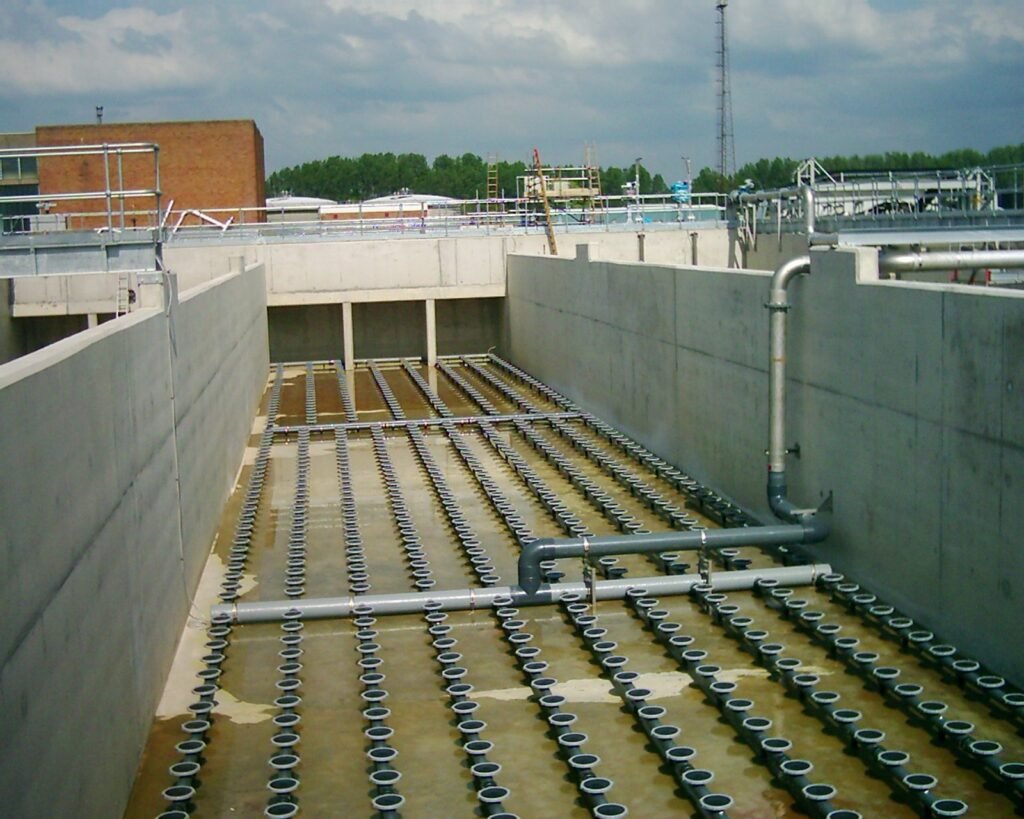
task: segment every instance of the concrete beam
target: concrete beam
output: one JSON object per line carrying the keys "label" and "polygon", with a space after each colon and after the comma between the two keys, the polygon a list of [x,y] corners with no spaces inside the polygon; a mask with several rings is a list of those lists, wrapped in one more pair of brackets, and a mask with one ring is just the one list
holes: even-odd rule
{"label": "concrete beam", "polygon": [[425,299],[426,333],[426,341],[427,349],[426,362],[428,367],[433,367],[437,359],[437,341],[435,299]]}
{"label": "concrete beam", "polygon": [[288,292],[272,292],[268,294],[268,307],[340,303],[378,303],[382,302],[477,298],[493,298],[505,296],[505,283],[477,285],[461,285],[423,287],[344,290],[300,291]]}
{"label": "concrete beam", "polygon": [[347,301],[342,303],[343,315],[343,325],[344,365],[347,371],[353,370],[355,366],[354,341],[353,311],[351,302]]}

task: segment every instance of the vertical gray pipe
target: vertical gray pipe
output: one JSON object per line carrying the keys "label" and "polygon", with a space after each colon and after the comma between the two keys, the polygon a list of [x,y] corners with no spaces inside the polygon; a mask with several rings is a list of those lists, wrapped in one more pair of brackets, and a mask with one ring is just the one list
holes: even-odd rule
{"label": "vertical gray pipe", "polygon": [[816,213],[815,212],[815,196],[813,188],[809,185],[801,186],[801,192],[803,197],[804,209],[804,218],[805,228],[808,238],[815,232]]}
{"label": "vertical gray pipe", "polygon": [[[805,254],[782,264],[775,272],[771,281],[770,301],[766,306],[770,310],[769,411],[769,440],[767,494],[770,507],[779,518],[791,523],[799,523],[814,528],[817,534],[807,542],[824,539],[829,529],[827,522],[813,510],[798,508],[787,498],[785,424],[787,333],[787,315],[790,308],[787,289],[793,278],[810,273],[810,258]],[[831,500],[827,499],[822,508],[830,508]]]}
{"label": "vertical gray pipe", "polygon": [[784,481],[786,448],[785,441],[786,356],[787,344],[787,315],[789,308],[787,288],[795,276],[810,274],[810,256],[804,255],[786,262],[775,271],[771,281],[770,299],[767,306],[770,311],[770,337],[769,384],[770,394],[769,417],[769,442],[768,469],[771,474],[781,474]]}

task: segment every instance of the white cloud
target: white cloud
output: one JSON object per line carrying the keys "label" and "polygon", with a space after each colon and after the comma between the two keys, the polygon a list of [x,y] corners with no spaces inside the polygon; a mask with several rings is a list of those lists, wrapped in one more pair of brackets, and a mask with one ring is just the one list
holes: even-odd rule
{"label": "white cloud", "polygon": [[[201,55],[190,48],[184,27],[185,15],[180,11],[163,15],[141,8],[111,10],[95,20],[66,15],[53,20],[60,31],[34,41],[17,41],[8,35],[0,40],[0,74],[11,89],[26,95],[54,93],[76,93],[137,88],[169,88],[201,82],[209,76]],[[148,49],[137,48],[140,43],[146,44]]]}
{"label": "white cloud", "polygon": [[[519,159],[536,143],[552,161],[579,161],[584,141],[596,141],[603,163],[626,164],[639,153],[670,176],[683,153],[706,165],[714,155],[716,14],[711,0],[557,0],[249,0],[242,14],[236,4],[131,0],[121,9],[101,0],[7,0],[0,12],[0,130],[25,129],[38,123],[81,119],[66,111],[87,111],[102,102],[112,119],[253,117],[266,135],[269,168],[337,153],[409,150],[427,153],[498,152]],[[1024,15],[1015,12],[1021,0],[732,0],[728,7],[737,149],[740,162],[767,154],[838,153],[838,145],[943,150],[963,140],[990,140],[980,148],[1019,139],[1024,111],[1016,78],[1024,71]],[[972,129],[961,136],[948,122],[949,99],[970,100]]]}

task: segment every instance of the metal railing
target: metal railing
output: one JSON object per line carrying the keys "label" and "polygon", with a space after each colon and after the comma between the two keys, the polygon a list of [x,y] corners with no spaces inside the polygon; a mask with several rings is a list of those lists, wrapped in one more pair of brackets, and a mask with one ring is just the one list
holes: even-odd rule
{"label": "metal railing", "polygon": [[[104,228],[111,233],[131,227],[158,228],[161,205],[159,146],[154,143],[105,143],[96,145],[64,146],[0,149],[0,161],[35,159],[38,165],[49,158],[102,157],[102,174],[101,187],[95,190],[11,195],[0,196],[0,211],[24,211],[2,215],[2,233],[34,233],[64,230]],[[152,154],[153,159],[151,187],[125,188],[125,156]],[[100,206],[80,211],[67,211],[60,204],[67,202],[99,202]],[[152,208],[129,209],[129,200],[152,200]],[[35,206],[36,214],[27,211],[24,206]],[[137,170],[132,168],[132,176],[138,176]],[[129,227],[129,217],[134,221]]]}
{"label": "metal railing", "polygon": [[[544,231],[543,215],[532,198],[459,200],[437,205],[423,205],[417,202],[355,205],[343,213],[327,207],[322,214],[317,206],[270,206],[262,208],[208,209],[201,211],[172,211],[165,220],[169,227],[168,239],[248,233],[263,236],[318,236],[348,238],[386,234],[394,236],[445,235],[470,231],[484,234]],[[673,225],[720,220],[725,217],[727,198],[720,194],[700,195],[687,205],[673,202],[670,194],[640,197],[601,196],[598,205],[557,207],[552,212],[553,223],[559,232],[634,229],[642,225]]]}
{"label": "metal railing", "polygon": [[[833,231],[843,228],[907,228],[955,224],[980,226],[1017,225],[1024,223],[1024,164],[967,169],[908,172],[826,174],[822,169],[814,178],[811,221],[823,229]],[[809,181],[804,173],[798,186],[758,192],[742,191],[733,199],[741,234],[752,242],[759,234],[770,233],[801,233],[807,224],[806,199],[802,194]]]}

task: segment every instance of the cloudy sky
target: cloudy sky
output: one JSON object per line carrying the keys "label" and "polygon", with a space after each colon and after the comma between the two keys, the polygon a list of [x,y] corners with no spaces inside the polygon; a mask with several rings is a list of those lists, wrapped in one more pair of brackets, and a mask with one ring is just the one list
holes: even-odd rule
{"label": "cloudy sky", "polygon": [[[682,155],[692,156],[694,169],[716,164],[716,0],[245,0],[123,0],[1,0],[0,5],[0,131],[31,130],[35,125],[92,121],[96,104],[104,105],[106,121],[253,118],[266,139],[267,170],[327,156],[387,151],[458,155],[467,152],[526,160],[535,145],[548,163],[581,164],[586,142],[595,144],[600,165],[627,165],[640,155],[647,167],[670,178],[682,176]],[[992,147],[1024,141],[1024,0],[731,0],[727,11],[737,163],[768,157]]]}

